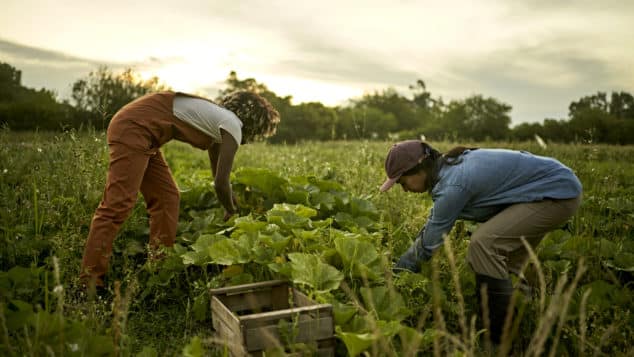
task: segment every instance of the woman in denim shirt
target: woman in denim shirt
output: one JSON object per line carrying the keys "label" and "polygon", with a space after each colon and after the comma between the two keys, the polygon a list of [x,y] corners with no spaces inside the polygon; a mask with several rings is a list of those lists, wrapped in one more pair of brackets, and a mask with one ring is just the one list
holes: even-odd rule
{"label": "woman in denim shirt", "polygon": [[533,248],[539,243],[546,233],[558,227],[574,215],[581,201],[582,185],[572,170],[555,159],[534,155],[527,152],[498,149],[471,149],[458,146],[443,155],[426,143],[416,140],[409,140],[392,145],[385,162],[385,168],[388,178],[379,189],[384,192],[398,182],[406,192],[429,192],[434,203],[426,223],[408,250],[400,258],[394,268],[420,272],[420,263],[430,259],[433,252],[443,244],[444,235],[448,234],[457,219],[462,219],[483,222],[471,237],[466,257],[476,275],[476,290],[479,297],[481,287],[485,286],[487,292],[491,341],[499,343],[513,288],[508,273],[520,273],[529,256],[522,242],[523,237]]}

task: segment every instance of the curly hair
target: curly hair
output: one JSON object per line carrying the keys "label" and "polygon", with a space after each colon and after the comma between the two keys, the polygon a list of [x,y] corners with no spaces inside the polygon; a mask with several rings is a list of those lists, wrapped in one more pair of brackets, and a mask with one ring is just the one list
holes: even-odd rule
{"label": "curly hair", "polygon": [[263,97],[255,93],[248,91],[237,91],[227,95],[220,99],[218,104],[234,113],[243,122],[243,142],[248,142],[272,136],[276,131],[277,126],[280,121],[280,116],[277,110]]}

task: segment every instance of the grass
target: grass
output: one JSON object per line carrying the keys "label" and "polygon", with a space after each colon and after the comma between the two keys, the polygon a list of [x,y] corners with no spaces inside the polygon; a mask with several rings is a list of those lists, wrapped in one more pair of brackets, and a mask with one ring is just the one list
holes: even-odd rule
{"label": "grass", "polygon": [[[114,347],[104,355],[179,355],[184,351],[197,351],[195,337],[201,337],[205,355],[223,354],[207,345],[211,339],[209,319],[198,319],[195,298],[208,288],[221,284],[214,277],[219,271],[204,271],[206,279],[197,279],[193,274],[177,283],[147,287],[151,277],[159,274],[145,263],[147,217],[141,200],[123,227],[117,240],[109,274],[116,279],[105,299],[89,299],[79,293],[77,277],[84,244],[92,215],[101,198],[107,166],[107,145],[101,132],[35,133],[0,131],[0,262],[3,275],[15,267],[42,267],[43,273],[33,273],[33,288],[16,289],[14,285],[2,285],[1,301],[0,328],[0,350],[18,355],[63,354],[64,344],[78,333],[68,327],[78,322],[85,330],[85,351],[98,352],[99,341],[107,341]],[[572,351],[580,355],[630,355],[634,328],[630,257],[634,252],[632,226],[634,215],[634,169],[628,160],[634,153],[633,146],[575,145],[550,145],[544,148],[534,143],[443,143],[431,143],[443,152],[458,144],[483,147],[507,147],[555,157],[575,170],[584,185],[584,203],[565,231],[550,235],[531,256],[531,264],[526,273],[533,277],[539,295],[532,300],[516,296],[517,312],[523,314],[522,324],[508,325],[507,334],[516,336],[512,344],[499,346],[498,353],[512,352],[527,356],[556,355]],[[379,208],[388,252],[395,256],[404,251],[425,220],[432,203],[427,195],[406,194],[397,189],[378,195],[378,187],[384,178],[383,161],[390,142],[352,141],[290,145],[251,144],[241,147],[234,166],[267,168],[283,177],[314,176],[339,182],[353,195],[370,200]],[[475,323],[474,279],[464,260],[468,240],[448,240],[445,249],[423,276],[404,276],[387,283],[400,292],[414,316],[404,323],[422,331],[433,328],[435,337],[430,348],[420,339],[402,340],[404,356],[418,353],[480,355],[490,350]],[[181,190],[211,183],[207,154],[181,143],[170,142],[163,151]],[[61,328],[44,327],[43,320],[24,330],[12,330],[9,312],[12,301],[28,299],[58,319],[50,319]],[[392,339],[381,338],[369,349],[377,355],[394,353]],[[457,227],[452,234],[467,237],[476,226],[466,222]],[[361,300],[352,287],[347,294],[350,300]],[[523,332],[529,330],[534,332],[527,337]],[[190,218],[185,210],[182,219]]]}

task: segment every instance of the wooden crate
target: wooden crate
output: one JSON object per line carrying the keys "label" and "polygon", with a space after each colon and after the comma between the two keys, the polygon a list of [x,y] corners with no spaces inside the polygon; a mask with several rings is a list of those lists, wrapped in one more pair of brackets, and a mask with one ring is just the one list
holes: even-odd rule
{"label": "wooden crate", "polygon": [[268,349],[295,343],[316,344],[318,356],[334,356],[334,322],[331,304],[317,304],[285,281],[276,280],[210,290],[213,327],[216,333],[216,339],[225,346],[233,356],[260,355]]}

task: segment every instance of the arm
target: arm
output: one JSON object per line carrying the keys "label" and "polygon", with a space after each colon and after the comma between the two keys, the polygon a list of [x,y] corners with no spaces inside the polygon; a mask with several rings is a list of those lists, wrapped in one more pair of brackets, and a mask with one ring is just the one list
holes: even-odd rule
{"label": "arm", "polygon": [[209,149],[208,150],[208,154],[212,173],[212,177],[216,178],[215,177],[217,168],[220,145],[219,143],[213,143]]}
{"label": "arm", "polygon": [[449,233],[469,199],[468,193],[458,186],[449,186],[436,200],[430,214],[428,221],[418,234],[415,240],[408,250],[401,256],[395,267],[410,270],[415,272],[419,271],[419,263],[431,259],[433,252],[443,244],[445,235]]}
{"label": "arm", "polygon": [[230,175],[232,168],[233,162],[238,146],[234,138],[227,132],[221,129],[222,143],[213,145],[208,151],[209,153],[210,163],[214,177],[214,182],[216,193],[220,202],[226,210],[225,219],[236,213],[237,209],[234,204],[230,179]]}

